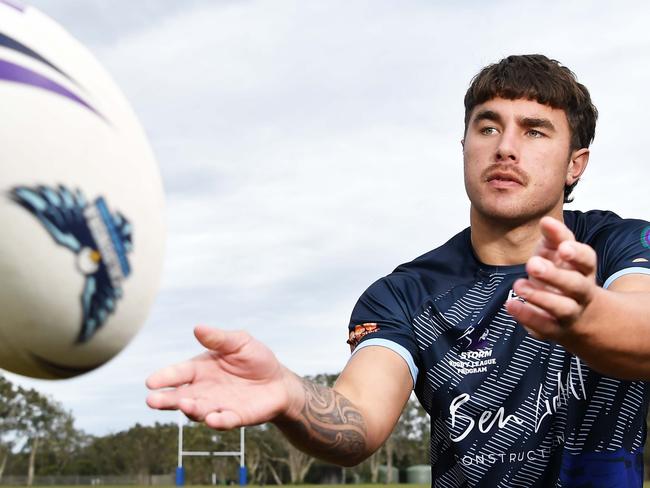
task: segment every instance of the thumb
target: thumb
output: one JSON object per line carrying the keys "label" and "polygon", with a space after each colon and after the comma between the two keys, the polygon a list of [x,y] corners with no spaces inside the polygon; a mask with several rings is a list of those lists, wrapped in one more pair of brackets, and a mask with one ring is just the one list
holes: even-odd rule
{"label": "thumb", "polygon": [[237,351],[249,342],[251,337],[248,333],[241,331],[227,331],[203,325],[197,325],[194,330],[195,337],[206,348],[219,353],[225,354],[229,354]]}

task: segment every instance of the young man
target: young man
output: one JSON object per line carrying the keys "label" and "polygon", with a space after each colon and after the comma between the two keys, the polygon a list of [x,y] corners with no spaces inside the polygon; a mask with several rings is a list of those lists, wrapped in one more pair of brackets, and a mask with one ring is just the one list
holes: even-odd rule
{"label": "young man", "polygon": [[390,434],[412,389],[431,416],[432,486],[450,487],[642,486],[644,441],[650,371],[650,223],[623,219],[610,212],[563,212],[563,205],[587,166],[597,115],[588,93],[567,68],[541,55],[511,56],[483,69],[472,82],[465,98],[464,172],[467,193],[471,202],[470,227],[440,247],[400,267],[371,286],[358,301],[351,318],[348,340],[354,353],[332,390],[303,380],[283,367],[266,347],[243,332],[227,332],[200,326],[194,333],[209,351],[187,362],[161,370],[147,379],[150,389],[174,388],[151,393],[147,401],[152,408],[178,409],[213,428],[225,429],[271,421],[300,449],[334,463],[353,466],[374,452]]}

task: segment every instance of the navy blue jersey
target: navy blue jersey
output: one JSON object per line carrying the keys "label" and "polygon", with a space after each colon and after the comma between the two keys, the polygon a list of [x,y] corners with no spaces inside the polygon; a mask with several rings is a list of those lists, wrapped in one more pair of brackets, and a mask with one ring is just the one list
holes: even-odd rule
{"label": "navy blue jersey", "polygon": [[[391,348],[404,358],[413,376],[416,395],[431,417],[431,447],[432,487],[611,487],[641,487],[643,478],[642,451],[646,436],[646,417],[649,395],[648,384],[641,381],[625,381],[597,373],[556,343],[534,339],[506,312],[505,301],[518,298],[511,289],[515,279],[526,276],[524,265],[490,266],[480,262],[472,250],[469,227],[440,247],[400,267],[368,288],[354,308],[349,328],[349,342],[354,351],[373,345]],[[598,255],[597,283],[607,288],[618,277],[632,273],[650,274],[650,224],[644,221],[623,219],[608,211],[566,211],[563,218],[578,240],[593,247]]]}

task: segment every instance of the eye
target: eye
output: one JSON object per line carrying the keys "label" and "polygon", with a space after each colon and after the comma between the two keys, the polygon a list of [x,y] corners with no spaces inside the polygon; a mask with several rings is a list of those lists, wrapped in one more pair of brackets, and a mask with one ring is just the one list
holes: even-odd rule
{"label": "eye", "polygon": [[484,127],[479,129],[479,132],[484,135],[489,135],[494,134],[498,132],[496,128],[495,127],[487,126],[489,127]]}
{"label": "eye", "polygon": [[534,138],[540,138],[545,137],[545,134],[539,131],[540,130],[531,129],[526,133],[530,136]]}

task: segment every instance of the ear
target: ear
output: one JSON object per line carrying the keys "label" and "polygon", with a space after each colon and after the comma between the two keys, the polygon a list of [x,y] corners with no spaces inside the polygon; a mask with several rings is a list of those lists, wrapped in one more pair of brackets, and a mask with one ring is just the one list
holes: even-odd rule
{"label": "ear", "polygon": [[462,148],[464,149],[464,139],[465,138],[461,139],[461,142],[460,140]]}
{"label": "ear", "polygon": [[588,148],[582,148],[572,152],[567,169],[566,182],[567,185],[571,185],[579,179],[584,172],[587,166],[590,152]]}

